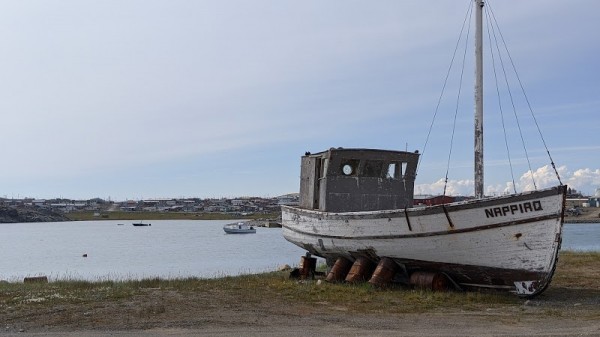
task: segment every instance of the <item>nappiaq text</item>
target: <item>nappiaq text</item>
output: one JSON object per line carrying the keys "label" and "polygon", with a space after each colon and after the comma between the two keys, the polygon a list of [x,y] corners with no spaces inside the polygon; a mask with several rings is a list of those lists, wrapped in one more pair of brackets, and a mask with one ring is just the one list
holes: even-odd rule
{"label": "nappiaq text", "polygon": [[486,218],[504,216],[510,214],[514,215],[516,213],[524,213],[536,211],[542,211],[543,209],[540,201],[539,200],[531,202],[528,202],[506,206],[485,209]]}

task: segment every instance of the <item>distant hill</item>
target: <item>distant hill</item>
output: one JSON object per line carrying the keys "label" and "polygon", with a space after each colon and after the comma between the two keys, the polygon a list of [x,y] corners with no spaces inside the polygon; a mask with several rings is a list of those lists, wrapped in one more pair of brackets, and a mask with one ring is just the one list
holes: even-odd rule
{"label": "distant hill", "polygon": [[47,210],[28,207],[12,207],[0,206],[0,223],[8,223],[31,222],[51,222],[70,221],[67,217],[62,214]]}

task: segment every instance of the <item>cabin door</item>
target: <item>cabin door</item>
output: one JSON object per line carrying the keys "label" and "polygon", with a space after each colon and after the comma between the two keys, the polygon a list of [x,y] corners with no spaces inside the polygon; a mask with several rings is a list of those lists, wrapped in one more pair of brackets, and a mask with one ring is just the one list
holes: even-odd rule
{"label": "cabin door", "polygon": [[313,207],[314,209],[325,210],[326,186],[326,180],[325,178],[327,170],[328,163],[328,159],[324,158],[319,158],[316,163],[315,167],[314,196],[314,202]]}
{"label": "cabin door", "polygon": [[310,209],[318,209],[323,210],[325,206],[326,179],[326,175],[328,163],[328,159],[306,156],[302,158],[300,196],[300,207]]}
{"label": "cabin door", "polygon": [[320,176],[321,169],[322,159],[318,158],[315,160],[314,167],[314,172],[313,176],[314,178],[313,182],[312,195],[312,209],[319,209],[320,182],[321,174]]}

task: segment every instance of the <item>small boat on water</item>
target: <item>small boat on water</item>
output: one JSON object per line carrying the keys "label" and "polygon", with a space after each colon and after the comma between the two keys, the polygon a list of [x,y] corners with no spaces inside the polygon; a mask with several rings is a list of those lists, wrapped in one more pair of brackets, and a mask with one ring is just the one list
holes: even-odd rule
{"label": "small boat on water", "polygon": [[237,222],[239,223],[234,223],[225,225],[223,228],[226,234],[252,234],[256,233],[256,228],[253,226],[243,222]]}
{"label": "small boat on water", "polygon": [[137,222],[139,223],[132,223],[133,226],[151,226],[151,224],[149,223]]}

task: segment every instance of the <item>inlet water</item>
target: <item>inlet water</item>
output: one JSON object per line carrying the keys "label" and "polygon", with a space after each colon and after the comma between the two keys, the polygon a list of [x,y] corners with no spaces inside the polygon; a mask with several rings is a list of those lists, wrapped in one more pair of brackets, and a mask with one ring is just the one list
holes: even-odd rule
{"label": "inlet water", "polygon": [[297,265],[305,251],[288,242],[282,237],[281,229],[258,228],[257,234],[225,234],[222,226],[232,221],[216,221],[154,220],[149,227],[134,227],[131,221],[94,221],[43,223],[0,224],[0,280],[17,281],[26,276],[46,275],[51,279],[115,280],[154,277],[172,278],[189,277],[201,277],[206,278],[276,270],[282,264]]}
{"label": "inlet water", "polygon": [[[0,280],[18,281],[27,276],[47,275],[50,279],[117,280],[156,277],[168,278],[195,277],[205,278],[271,271],[283,264],[297,265],[305,251],[282,238],[281,229],[258,228],[257,234],[225,234],[222,228],[227,221],[162,220],[158,221],[146,221],[152,224],[147,227],[133,227],[131,221],[90,221],[72,222],[0,224]],[[600,251],[600,224],[565,224],[562,249],[580,251]]]}

